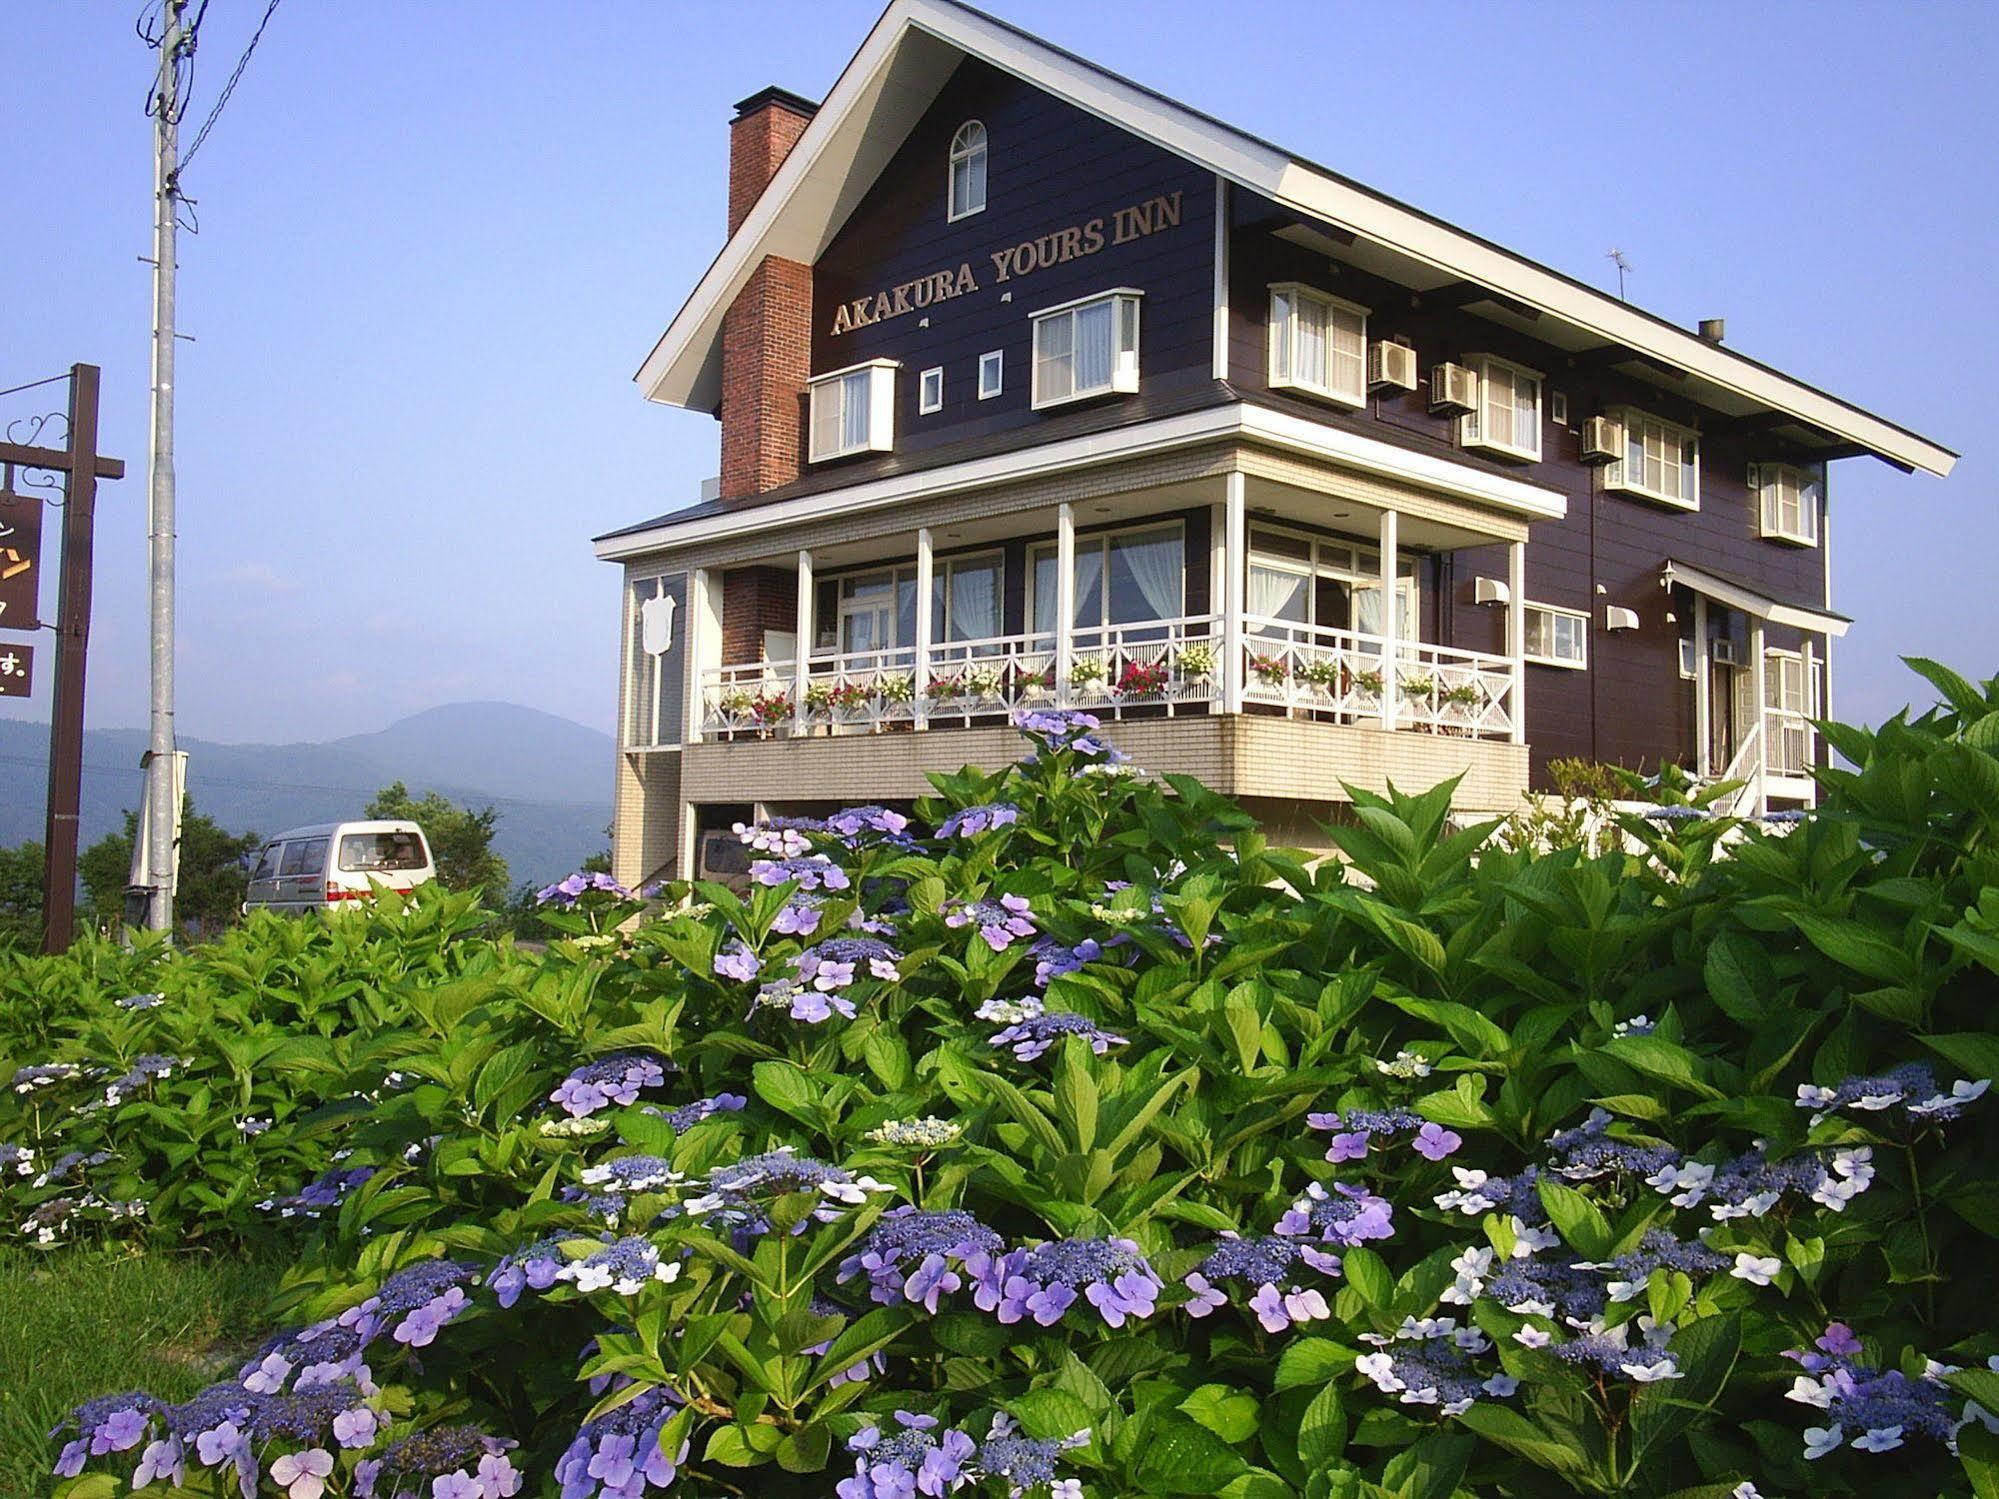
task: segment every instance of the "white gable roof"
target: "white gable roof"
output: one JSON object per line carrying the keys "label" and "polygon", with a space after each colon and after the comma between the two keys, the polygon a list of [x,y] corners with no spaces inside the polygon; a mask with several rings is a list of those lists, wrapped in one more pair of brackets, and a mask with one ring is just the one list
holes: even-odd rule
{"label": "white gable roof", "polygon": [[[647,398],[712,411],[719,402],[721,318],[766,255],[814,263],[962,59],[975,57],[1239,185],[1354,238],[1342,256],[1422,292],[1447,287],[1482,314],[1573,352],[1628,350],[1627,362],[1675,382],[1670,388],[1728,415],[1785,414],[1824,440],[1864,450],[1899,466],[1945,475],[1957,454],[1895,424],[1142,87],[954,0],[892,0],[751,212],[702,277],[634,378]],[[1477,303],[1478,288],[1496,299]]]}

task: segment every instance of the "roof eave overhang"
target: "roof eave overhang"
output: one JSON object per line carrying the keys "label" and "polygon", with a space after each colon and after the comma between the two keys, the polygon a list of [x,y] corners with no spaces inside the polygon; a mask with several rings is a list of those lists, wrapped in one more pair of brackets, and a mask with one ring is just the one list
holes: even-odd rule
{"label": "roof eave overhang", "polygon": [[1851,622],[1847,617],[1824,610],[1777,600],[1737,583],[1675,559],[1668,559],[1661,571],[1661,586],[1683,586],[1714,601],[1774,624],[1820,633],[1832,638],[1844,637]]}
{"label": "roof eave overhang", "polygon": [[844,219],[857,179],[874,175],[839,159],[843,149],[859,152],[878,105],[912,105],[926,77],[933,94],[942,77],[928,77],[919,55],[897,79],[897,60],[912,37],[981,59],[1245,188],[1449,277],[1488,289],[1501,304],[1557,320],[1577,332],[1700,380],[1755,407],[1785,413],[1836,441],[1904,468],[1947,476],[1957,453],[1835,397],[1200,114],[951,0],[892,0],[759,201],[714,261],[634,378],[649,400],[712,411],[718,402],[721,319],[753,269],[769,254],[811,263]]}

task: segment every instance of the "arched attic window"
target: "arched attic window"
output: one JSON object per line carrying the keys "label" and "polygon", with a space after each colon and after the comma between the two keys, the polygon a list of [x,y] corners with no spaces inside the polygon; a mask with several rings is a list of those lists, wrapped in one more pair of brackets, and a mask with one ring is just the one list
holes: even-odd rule
{"label": "arched attic window", "polygon": [[962,124],[952,139],[949,158],[948,202],[948,220],[954,221],[983,211],[987,205],[988,135],[983,124],[975,120]]}

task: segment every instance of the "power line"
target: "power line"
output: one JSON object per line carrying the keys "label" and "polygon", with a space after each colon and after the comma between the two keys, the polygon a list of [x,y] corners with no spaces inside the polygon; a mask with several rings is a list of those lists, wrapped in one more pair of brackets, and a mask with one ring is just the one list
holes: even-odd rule
{"label": "power line", "polygon": [[[287,791],[351,795],[366,793],[367,788],[360,786],[333,786],[195,775],[190,773],[190,782],[238,789]],[[464,794],[476,801],[524,806],[569,807],[596,807],[594,802],[566,802],[492,794],[467,789]],[[127,765],[116,766],[86,764],[82,768],[85,772],[118,776],[139,776],[144,774],[143,767]],[[44,763],[39,757],[0,753],[0,762],[39,766]]]}
{"label": "power line", "polygon": [[[266,27],[282,0],[270,0],[262,18],[222,89],[215,104],[195,135],[194,141],[181,156],[174,171],[175,178],[185,171],[201,148],[234,92]],[[206,6],[205,0],[195,17],[194,30],[197,34]]]}

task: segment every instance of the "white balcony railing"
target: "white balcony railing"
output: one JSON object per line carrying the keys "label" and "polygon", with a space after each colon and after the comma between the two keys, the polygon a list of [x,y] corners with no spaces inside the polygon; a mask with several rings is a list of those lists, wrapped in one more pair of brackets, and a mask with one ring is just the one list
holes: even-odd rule
{"label": "white balcony railing", "polygon": [[[1038,706],[1082,708],[1112,718],[1210,711],[1222,702],[1225,651],[1221,615],[1204,615],[1075,630],[1070,637],[1066,675],[1060,671],[1057,638],[1048,632],[933,643],[922,674],[913,648],[815,656],[809,661],[803,715],[797,709],[795,663],[786,661],[714,668],[701,673],[699,721],[704,738],[762,737],[975,724]],[[1379,636],[1252,617],[1244,620],[1242,678],[1245,704],[1334,722],[1381,724],[1385,642]],[[1397,729],[1504,741],[1512,736],[1515,678],[1505,657],[1401,641],[1395,651]]]}
{"label": "white balcony railing", "polygon": [[[1379,635],[1252,617],[1244,620],[1244,700],[1344,722],[1384,723],[1383,695],[1388,685],[1387,642]],[[1512,736],[1515,679],[1511,662],[1505,657],[1403,640],[1396,645],[1394,660],[1394,728],[1485,739],[1507,739]]]}

